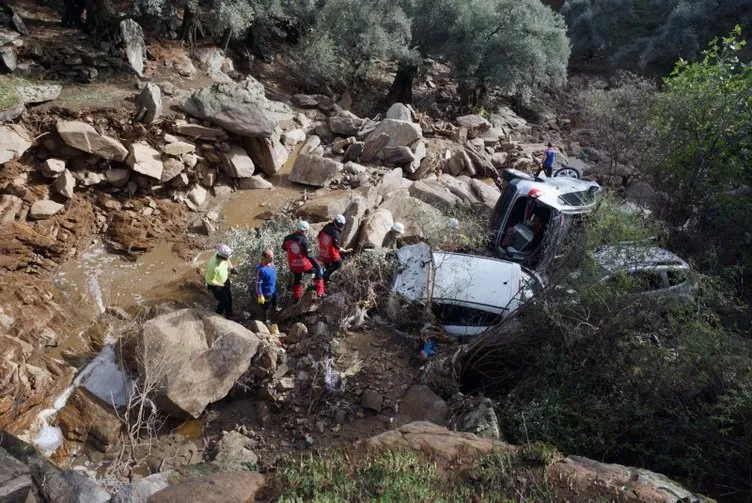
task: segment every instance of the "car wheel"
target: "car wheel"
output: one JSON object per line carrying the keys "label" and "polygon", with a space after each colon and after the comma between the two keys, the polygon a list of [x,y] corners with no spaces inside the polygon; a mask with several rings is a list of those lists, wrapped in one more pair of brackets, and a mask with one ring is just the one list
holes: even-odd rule
{"label": "car wheel", "polygon": [[563,166],[565,167],[560,168],[554,172],[554,177],[568,177],[577,179],[581,179],[581,172],[576,168],[567,166]]}

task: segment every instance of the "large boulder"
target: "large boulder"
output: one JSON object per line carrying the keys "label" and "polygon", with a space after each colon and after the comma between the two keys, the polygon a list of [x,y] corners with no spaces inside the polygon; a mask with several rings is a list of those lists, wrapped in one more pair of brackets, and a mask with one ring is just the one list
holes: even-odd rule
{"label": "large boulder", "polygon": [[109,503],[147,503],[150,496],[157,492],[170,486],[169,479],[175,476],[175,472],[170,471],[157,473],[141,479],[120,488],[112,497]]}
{"label": "large boulder", "polygon": [[345,112],[338,116],[331,117],[329,120],[329,128],[332,133],[346,137],[354,136],[357,135],[365,120],[360,118],[349,112]]}
{"label": "large boulder", "polygon": [[464,177],[456,178],[449,175],[442,175],[439,181],[439,183],[445,187],[464,204],[468,205],[478,203],[479,201],[472,190],[469,184],[470,178],[468,177]]}
{"label": "large boulder", "polygon": [[206,503],[255,502],[257,494],[263,486],[265,481],[264,476],[256,472],[242,471],[218,473],[195,479],[164,489],[153,494],[149,499],[149,503],[178,503],[197,502]]}
{"label": "large boulder", "polygon": [[501,194],[499,190],[495,185],[491,185],[481,180],[475,179],[470,179],[469,186],[479,201],[491,209],[494,209],[497,202]]}
{"label": "large boulder", "polygon": [[304,203],[298,210],[299,216],[312,222],[320,222],[332,220],[337,214],[344,214],[352,202],[363,198],[358,192],[350,191],[333,191],[322,196],[314,198]]}
{"label": "large boulder", "polygon": [[450,190],[437,181],[433,180],[418,180],[409,189],[410,196],[417,198],[445,212],[456,206],[460,201],[458,197],[453,194]]}
{"label": "large boulder", "polygon": [[299,155],[295,161],[289,176],[289,181],[300,184],[321,187],[327,186],[332,180],[340,174],[343,168],[342,164],[333,160],[311,155]]}
{"label": "large boulder", "polygon": [[286,148],[275,138],[248,138],[246,142],[246,147],[252,158],[256,166],[260,166],[261,170],[268,176],[273,176],[278,173],[287,161],[289,154]]}
{"label": "large boulder", "polygon": [[461,128],[467,128],[467,138],[475,138],[480,136],[491,128],[491,123],[483,117],[475,114],[463,116],[457,118],[457,121]]}
{"label": "large boulder", "polygon": [[69,146],[74,148],[97,156],[107,160],[121,161],[125,161],[129,152],[119,141],[104,135],[100,135],[91,125],[81,121],[59,121],[56,126],[57,131],[63,141]]}
{"label": "large boulder", "polygon": [[[346,223],[341,234],[341,245],[345,248],[350,248],[355,245],[362,220],[367,210],[371,209],[371,198],[367,197],[360,197],[352,200],[343,213],[346,219]],[[370,187],[371,191],[375,191],[374,187]]]}
{"label": "large boulder", "polygon": [[22,126],[18,125],[2,125],[0,128],[0,165],[12,160],[19,158],[31,147],[32,143],[30,136]]}
{"label": "large boulder", "polygon": [[161,115],[163,106],[162,103],[162,92],[159,86],[153,83],[148,82],[136,100],[137,120],[149,124],[159,119]]}
{"label": "large boulder", "polygon": [[413,120],[412,113],[409,107],[401,103],[393,103],[387,111],[386,116],[387,119],[392,119],[411,122]]}
{"label": "large boulder", "polygon": [[399,412],[395,419],[396,426],[401,426],[416,421],[429,421],[435,424],[442,424],[446,422],[449,414],[449,408],[442,398],[435,394],[427,385],[415,385],[410,386],[400,401]]}
{"label": "large boulder", "polygon": [[11,503],[25,503],[30,495],[33,498],[31,493],[33,484],[30,469],[23,463],[13,457],[4,449],[0,447],[0,501]]}
{"label": "large boulder", "polygon": [[182,309],[155,317],[144,324],[140,334],[140,348],[147,348],[159,364],[140,365],[139,372],[143,376],[149,372],[157,372],[149,378],[156,379],[161,385],[158,400],[164,411],[170,415],[199,417],[207,405],[225,397],[239,377],[249,368],[251,360],[258,350],[260,339],[246,328],[217,314],[195,309]]}
{"label": "large boulder", "polygon": [[628,200],[633,202],[652,211],[655,211],[657,206],[657,193],[650,184],[642,181],[636,181],[627,186],[625,195]]}
{"label": "large boulder", "polygon": [[377,248],[381,247],[387,234],[393,226],[394,221],[391,212],[386,209],[380,208],[366,216],[360,231],[359,246],[362,248]]}
{"label": "large boulder", "polygon": [[129,150],[129,155],[127,159],[127,164],[136,172],[145,176],[161,181],[164,166],[161,158],[161,154],[147,143],[143,142],[137,142],[130,145]]}
{"label": "large boulder", "polygon": [[41,85],[36,85],[20,86],[15,89],[17,93],[25,104],[35,104],[55,100],[60,96],[62,90],[62,86],[57,84],[45,84]]}
{"label": "large boulder", "polygon": [[123,41],[124,50],[126,59],[137,75],[142,78],[144,72],[144,66],[146,59],[146,46],[144,40],[144,34],[140,25],[134,19],[129,18],[120,22],[119,28],[121,40]]}
{"label": "large boulder", "polygon": [[117,443],[122,424],[109,404],[105,403],[82,387],[77,387],[72,393],[65,406],[58,413],[58,422],[64,435],[67,439],[82,443],[86,443],[101,451],[105,452]]}
{"label": "large boulder", "polygon": [[184,111],[191,115],[211,122],[239,136],[269,138],[274,132],[276,124],[264,107],[265,98],[240,85],[233,83],[218,83],[196,91],[183,101],[181,105]]}
{"label": "large boulder", "polygon": [[396,193],[386,198],[380,207],[390,211],[395,221],[399,221],[405,225],[405,229],[404,240],[424,237],[444,219],[442,212],[433,206],[409,195],[408,191],[404,190]]}
{"label": "large boulder", "polygon": [[376,128],[370,133],[366,139],[366,151],[368,148],[368,143],[376,140],[380,135],[385,134],[389,137],[386,147],[399,146],[409,146],[418,140],[422,138],[422,131],[420,125],[407,121],[391,119],[386,119],[377,124]]}
{"label": "large boulder", "polygon": [[402,168],[395,168],[383,176],[376,187],[377,193],[382,196],[386,196],[392,193],[402,190],[404,181]]}
{"label": "large boulder", "polygon": [[253,176],[255,171],[255,166],[252,160],[245,150],[241,147],[236,145],[232,145],[229,152],[224,154],[224,161],[223,165],[228,176],[235,178],[247,178]]}

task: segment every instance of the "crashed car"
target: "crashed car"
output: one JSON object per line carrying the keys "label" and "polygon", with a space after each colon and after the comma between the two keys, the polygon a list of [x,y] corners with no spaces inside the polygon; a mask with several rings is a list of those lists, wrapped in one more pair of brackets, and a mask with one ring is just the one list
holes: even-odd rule
{"label": "crashed car", "polygon": [[492,258],[473,255],[433,251],[424,242],[400,248],[397,252],[398,270],[392,284],[392,293],[412,302],[419,302],[431,311],[444,331],[451,335],[463,337],[479,335],[490,327],[517,310],[520,306],[538,294],[543,288],[541,279],[532,271],[516,263]]}
{"label": "crashed car", "polygon": [[540,269],[547,261],[551,261],[561,246],[579,216],[592,211],[596,204],[596,196],[602,188],[596,182],[567,177],[539,178],[517,170],[508,169],[503,172],[503,176],[507,183],[496,205],[490,222],[493,235],[492,248],[495,257],[519,263],[531,268]]}

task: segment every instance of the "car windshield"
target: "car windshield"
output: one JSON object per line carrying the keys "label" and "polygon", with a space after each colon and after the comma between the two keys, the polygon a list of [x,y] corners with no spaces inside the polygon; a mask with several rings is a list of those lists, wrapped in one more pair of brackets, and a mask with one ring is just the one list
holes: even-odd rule
{"label": "car windshield", "polygon": [[569,206],[573,206],[577,207],[582,206],[586,206],[592,203],[595,197],[595,192],[589,191],[582,191],[578,192],[570,192],[562,194],[558,196],[558,200],[561,204],[565,204]]}

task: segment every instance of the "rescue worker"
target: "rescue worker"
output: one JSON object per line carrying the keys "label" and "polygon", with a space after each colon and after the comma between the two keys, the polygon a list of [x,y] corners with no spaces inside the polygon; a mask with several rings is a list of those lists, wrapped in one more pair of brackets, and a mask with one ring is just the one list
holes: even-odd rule
{"label": "rescue worker", "polygon": [[276,313],[278,297],[276,290],[277,273],[272,249],[267,249],[262,252],[262,256],[259,263],[256,268],[256,287],[257,301],[264,311],[267,323],[268,323],[270,310]]}
{"label": "rescue worker", "polygon": [[332,274],[342,266],[341,252],[347,253],[352,250],[340,248],[341,233],[346,223],[346,219],[343,215],[339,214],[319,232],[318,236],[319,252],[319,256],[325,269],[323,279],[326,286]]}
{"label": "rescue worker", "polygon": [[216,252],[208,262],[205,274],[205,281],[208,289],[218,301],[216,313],[228,317],[233,316],[233,302],[229,275],[233,268],[230,258],[234,252],[227,244],[220,244]]}
{"label": "rescue worker", "polygon": [[536,176],[538,176],[542,170],[545,172],[547,178],[551,178],[558,153],[556,149],[554,148],[552,143],[548,142],[548,147],[544,154],[544,159],[542,163],[542,168],[537,171]]}
{"label": "rescue worker", "polygon": [[395,222],[390,230],[386,235],[383,242],[383,248],[395,250],[399,247],[399,241],[401,237],[404,233],[405,229],[403,224],[399,222]]}
{"label": "rescue worker", "polygon": [[282,247],[287,253],[287,258],[289,267],[294,277],[292,291],[295,302],[299,301],[303,295],[303,289],[301,284],[303,273],[309,273],[314,274],[314,285],[317,297],[325,297],[325,287],[323,277],[323,269],[316,259],[310,254],[308,241],[306,235],[310,228],[310,224],[306,221],[302,220],[297,222],[295,231],[284,239]]}

